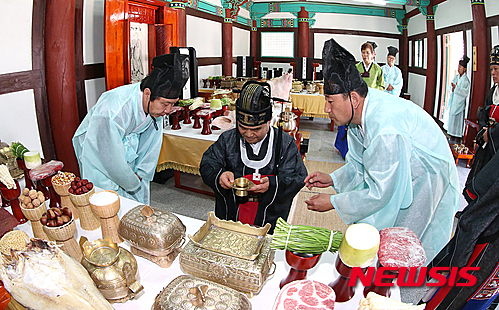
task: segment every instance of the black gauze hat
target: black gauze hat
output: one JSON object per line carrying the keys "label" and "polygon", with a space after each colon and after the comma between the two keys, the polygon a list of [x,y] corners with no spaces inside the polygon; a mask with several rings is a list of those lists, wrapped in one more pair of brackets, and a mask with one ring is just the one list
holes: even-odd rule
{"label": "black gauze hat", "polygon": [[398,50],[396,47],[390,46],[386,49],[388,49],[388,56],[394,56],[395,58],[396,54],[397,56]]}
{"label": "black gauze hat", "polygon": [[169,99],[174,99],[179,98],[182,92],[182,89],[186,83],[189,77],[189,56],[177,53],[173,53],[171,54],[166,54],[154,57],[152,63],[153,69],[147,78],[146,76],[145,87],[150,89],[153,95]]}
{"label": "black gauze hat", "polygon": [[371,41],[366,41],[366,43],[368,43],[372,45],[373,49],[373,51],[377,48],[377,44],[375,42]]}
{"label": "black gauze hat", "polygon": [[269,84],[264,82],[258,82],[251,80],[244,84],[239,97],[236,101],[236,119],[243,125],[252,127],[261,125],[271,120],[272,114],[271,93]]}
{"label": "black gauze hat", "polygon": [[490,56],[490,65],[499,65],[499,45],[496,45],[492,50]]}
{"label": "black gauze hat", "polygon": [[337,43],[333,38],[324,43],[322,54],[323,63],[324,93],[328,95],[341,94],[347,94],[356,89],[365,83],[356,67],[356,62],[354,56],[344,48]]}
{"label": "black gauze hat", "polygon": [[459,65],[463,66],[461,67],[467,68],[467,65],[470,60],[470,58],[465,55],[464,55],[462,59],[459,61]]}

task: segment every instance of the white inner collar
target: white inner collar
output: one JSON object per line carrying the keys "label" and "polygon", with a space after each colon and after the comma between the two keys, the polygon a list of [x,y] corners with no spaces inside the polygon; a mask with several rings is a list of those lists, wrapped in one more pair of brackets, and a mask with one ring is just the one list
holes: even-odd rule
{"label": "white inner collar", "polygon": [[[253,169],[257,171],[262,168],[266,166],[270,163],[272,157],[273,151],[274,130],[270,127],[270,133],[267,152],[265,156],[262,160],[250,160],[247,155],[244,140],[244,138],[240,139],[240,147],[241,159],[244,165]],[[263,138],[261,142],[262,142],[263,142]]]}
{"label": "white inner collar", "polygon": [[497,85],[493,95],[492,102],[495,105],[499,105],[499,85]]}

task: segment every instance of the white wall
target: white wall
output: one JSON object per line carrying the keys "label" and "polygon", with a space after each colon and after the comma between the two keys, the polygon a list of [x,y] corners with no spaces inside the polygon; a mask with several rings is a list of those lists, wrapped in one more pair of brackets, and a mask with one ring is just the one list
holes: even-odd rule
{"label": "white wall", "polygon": [[470,21],[472,21],[471,4],[470,0],[452,0],[450,1],[446,1],[439,4],[436,10],[435,15],[435,29],[438,29]]}
{"label": "white wall", "polygon": [[192,16],[188,15],[186,18],[186,42],[187,46],[196,48],[197,57],[222,57],[222,25],[221,23]]}
{"label": "white wall", "polygon": [[387,33],[400,34],[397,28],[398,23],[395,18],[380,17],[372,16],[364,16],[348,14],[317,13],[314,18],[316,21],[312,28],[342,29],[349,30],[359,30],[376,32]]}
{"label": "white wall", "polygon": [[485,0],[484,2],[485,4],[485,8],[487,18],[489,16],[499,15],[499,1],[495,0]]}
{"label": "white wall", "polygon": [[410,36],[426,32],[426,18],[427,17],[422,14],[418,14],[408,20],[408,26],[407,28],[408,36]]}
{"label": "white wall", "polygon": [[[346,49],[360,62],[362,58],[360,49],[361,45],[367,41],[374,41],[378,46],[376,49],[376,61],[379,62],[385,63],[387,54],[388,53],[387,48],[389,46],[394,46],[399,48],[399,40],[395,39],[375,37],[358,36],[337,34],[332,34],[316,33],[314,37],[314,58],[322,58],[322,51],[324,42],[332,38],[333,38],[342,46]],[[396,64],[398,64],[398,56],[397,58]]]}
{"label": "white wall", "polygon": [[2,17],[0,20],[0,42],[2,42],[0,50],[0,74],[4,74],[21,71],[28,71],[32,69],[31,55],[32,51],[31,46],[32,12],[33,6],[32,0],[20,0],[18,1],[0,1],[0,10]]}
{"label": "white wall", "polygon": [[424,106],[425,87],[426,81],[426,76],[419,75],[417,74],[409,73],[408,76],[408,92],[411,96],[411,101],[417,104],[422,107]]}
{"label": "white wall", "polygon": [[250,31],[242,29],[235,27],[233,27],[233,56],[249,56],[250,54]]}
{"label": "white wall", "polygon": [[102,93],[106,90],[105,85],[105,78],[99,78],[97,79],[85,80],[85,93],[86,97],[87,111],[89,111],[96,103]]}
{"label": "white wall", "polygon": [[85,64],[104,63],[104,0],[85,0],[83,10],[83,60]]}
{"label": "white wall", "polygon": [[32,89],[19,92],[11,93],[0,95],[0,125],[0,139],[10,145],[12,142],[19,141],[30,150],[35,151],[39,151],[43,158],[43,153],[39,134],[35,109],[34,93]]}

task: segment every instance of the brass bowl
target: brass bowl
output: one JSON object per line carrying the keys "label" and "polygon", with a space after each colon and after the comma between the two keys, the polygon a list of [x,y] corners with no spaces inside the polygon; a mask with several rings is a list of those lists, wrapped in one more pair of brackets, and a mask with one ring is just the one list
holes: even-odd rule
{"label": "brass bowl", "polygon": [[251,188],[256,185],[251,181],[248,179],[244,177],[240,177],[240,178],[235,179],[233,184],[231,186],[236,192],[236,196],[242,197],[246,197],[248,195],[247,190],[251,189]]}
{"label": "brass bowl", "polygon": [[111,237],[106,237],[103,239],[97,239],[92,242],[86,241],[82,247],[85,260],[94,265],[101,267],[106,267],[112,265],[118,258],[120,250],[116,243],[114,243]]}

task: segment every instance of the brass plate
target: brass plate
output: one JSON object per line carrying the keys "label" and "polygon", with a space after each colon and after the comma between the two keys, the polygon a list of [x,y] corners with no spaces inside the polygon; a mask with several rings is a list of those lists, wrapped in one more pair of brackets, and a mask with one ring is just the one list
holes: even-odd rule
{"label": "brass plate", "polygon": [[254,260],[259,255],[263,240],[265,236],[270,228],[270,224],[267,223],[264,227],[260,228],[237,222],[221,220],[216,217],[213,212],[209,212],[207,221],[198,231],[194,236],[188,236],[198,246],[215,252],[249,260]]}

